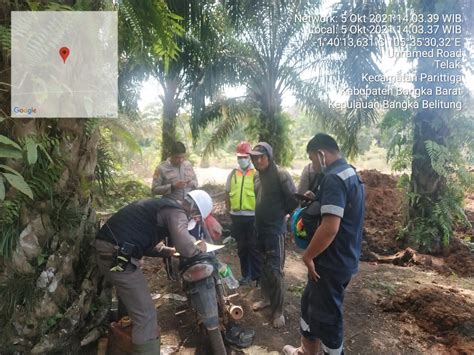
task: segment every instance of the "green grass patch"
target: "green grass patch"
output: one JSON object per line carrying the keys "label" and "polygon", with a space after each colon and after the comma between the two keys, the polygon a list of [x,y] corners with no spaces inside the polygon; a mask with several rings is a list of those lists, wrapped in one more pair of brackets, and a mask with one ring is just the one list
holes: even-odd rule
{"label": "green grass patch", "polygon": [[395,295],[397,291],[396,286],[391,283],[385,282],[386,281],[374,280],[370,280],[368,285],[372,288],[380,290],[387,294],[391,296]]}
{"label": "green grass patch", "polygon": [[306,281],[302,282],[299,282],[294,284],[290,284],[288,288],[288,291],[297,296],[301,297],[303,293],[307,283]]}

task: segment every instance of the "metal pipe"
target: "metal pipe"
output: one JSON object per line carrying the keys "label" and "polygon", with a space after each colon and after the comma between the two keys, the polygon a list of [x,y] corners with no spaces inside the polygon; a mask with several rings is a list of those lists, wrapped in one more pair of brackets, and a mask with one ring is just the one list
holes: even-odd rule
{"label": "metal pipe", "polygon": [[233,320],[241,320],[244,314],[243,308],[240,306],[229,304],[230,305],[226,306],[226,309],[230,316]]}

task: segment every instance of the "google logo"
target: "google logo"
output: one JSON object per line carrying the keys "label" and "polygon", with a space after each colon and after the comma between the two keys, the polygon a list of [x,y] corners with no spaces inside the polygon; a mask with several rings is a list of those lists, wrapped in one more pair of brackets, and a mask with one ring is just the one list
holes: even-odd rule
{"label": "google logo", "polygon": [[17,114],[26,114],[30,115],[38,113],[37,112],[36,108],[30,107],[19,107],[15,106],[13,110],[14,113]]}

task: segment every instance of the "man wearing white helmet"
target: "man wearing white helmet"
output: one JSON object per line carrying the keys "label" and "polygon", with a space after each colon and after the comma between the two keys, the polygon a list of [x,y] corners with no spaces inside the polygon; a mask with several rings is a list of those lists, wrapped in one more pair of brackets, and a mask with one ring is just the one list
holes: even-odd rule
{"label": "man wearing white helmet", "polygon": [[[151,297],[147,282],[139,266],[139,260],[144,256],[170,256],[177,250],[183,257],[191,257],[206,251],[206,244],[201,242],[196,244],[195,238],[188,233],[188,222],[192,216],[200,216],[203,220],[210,214],[213,206],[211,197],[203,190],[195,190],[188,193],[182,203],[167,198],[138,200],[124,207],[111,217],[98,232],[95,243],[97,254],[97,262],[100,270],[107,280],[115,286],[118,297],[125,306],[134,324],[132,335],[133,348],[134,354],[159,354],[160,345],[156,313],[156,309]],[[175,248],[164,247],[162,241],[169,235]]]}
{"label": "man wearing white helmet", "polygon": [[213,206],[212,200],[208,193],[202,190],[193,190],[195,191],[190,191],[184,199],[191,207],[187,209],[192,212],[196,212],[204,219],[208,217],[211,214]]}

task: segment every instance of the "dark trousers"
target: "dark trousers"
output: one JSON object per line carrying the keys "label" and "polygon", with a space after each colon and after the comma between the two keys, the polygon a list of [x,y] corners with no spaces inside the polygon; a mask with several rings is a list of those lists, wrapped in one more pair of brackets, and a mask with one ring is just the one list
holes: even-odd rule
{"label": "dark trousers", "polygon": [[284,234],[266,234],[259,233],[257,239],[257,247],[263,255],[263,263],[262,274],[260,280],[263,296],[270,301],[270,306],[274,316],[278,316],[283,314],[284,298],[284,291],[285,287],[284,282],[283,271],[285,259],[285,253]]}
{"label": "dark trousers", "polygon": [[315,268],[320,276],[318,282],[309,279],[301,300],[301,312],[302,314],[300,323],[302,335],[310,340],[320,339],[324,348],[331,350],[335,354],[342,354],[343,330],[343,303],[345,290],[351,279],[352,274],[342,274],[320,267]]}
{"label": "dark trousers", "polygon": [[241,274],[243,278],[247,278],[251,280],[256,280],[260,278],[262,261],[261,255],[256,246],[256,236],[254,222],[256,217],[252,216],[241,216],[231,215],[232,223],[232,236],[237,242],[237,248],[241,269]]}

